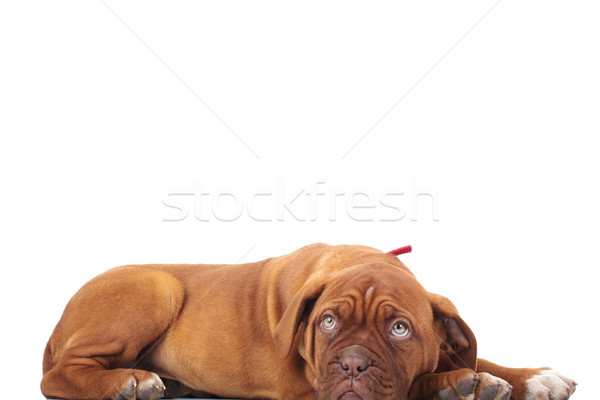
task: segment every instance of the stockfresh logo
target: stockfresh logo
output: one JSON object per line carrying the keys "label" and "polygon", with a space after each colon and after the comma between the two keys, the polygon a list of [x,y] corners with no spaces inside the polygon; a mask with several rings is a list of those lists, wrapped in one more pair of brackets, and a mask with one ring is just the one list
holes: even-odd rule
{"label": "stockfresh logo", "polygon": [[292,221],[303,222],[348,220],[361,222],[378,221],[383,222],[406,221],[439,221],[439,197],[433,190],[420,190],[414,181],[408,189],[394,188],[382,191],[351,189],[341,189],[328,184],[326,180],[317,180],[303,187],[293,186],[280,179],[270,188],[262,188],[258,190],[241,190],[214,188],[203,182],[195,182],[193,191],[184,191],[170,192],[163,195],[163,222],[179,222],[189,220],[204,222],[216,221],[231,222],[246,220],[261,222],[275,222]]}

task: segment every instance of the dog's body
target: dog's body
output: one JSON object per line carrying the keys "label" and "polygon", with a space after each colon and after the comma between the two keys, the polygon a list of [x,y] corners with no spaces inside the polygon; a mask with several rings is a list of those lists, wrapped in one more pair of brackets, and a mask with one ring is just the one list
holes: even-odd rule
{"label": "dog's body", "polygon": [[235,398],[345,400],[416,399],[506,399],[511,390],[514,399],[525,400],[554,397],[558,400],[566,399],[575,390],[574,382],[547,369],[508,369],[476,358],[476,339],[447,298],[426,292],[412,274],[396,257],[365,246],[331,246],[318,244],[308,246],[288,255],[243,265],[154,265],[117,267],[91,280],[70,301],[48,343],[44,357],[42,392],[49,398],[84,399],[156,399],[164,394],[162,379],[181,382],[181,391],[173,395],[200,392]]}

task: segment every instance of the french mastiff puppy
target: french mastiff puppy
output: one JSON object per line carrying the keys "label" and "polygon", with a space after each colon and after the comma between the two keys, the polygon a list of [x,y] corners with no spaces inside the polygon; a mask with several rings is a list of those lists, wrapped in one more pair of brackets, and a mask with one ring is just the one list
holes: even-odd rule
{"label": "french mastiff puppy", "polygon": [[161,265],[125,266],[112,269],[89,281],[69,302],[47,345],[44,356],[41,388],[45,397],[73,399],[155,400],[165,395],[164,380],[173,396],[213,394],[220,397],[266,399],[367,400],[471,399],[498,400],[567,399],[575,389],[575,382],[548,369],[508,369],[477,358],[475,336],[447,298],[426,291],[407,268],[394,256],[365,246],[334,246],[315,244],[284,256],[241,265]]}

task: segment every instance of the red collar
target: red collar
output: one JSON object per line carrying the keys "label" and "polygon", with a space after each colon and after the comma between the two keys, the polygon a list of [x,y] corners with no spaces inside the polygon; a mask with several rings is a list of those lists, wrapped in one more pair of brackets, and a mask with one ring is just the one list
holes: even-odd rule
{"label": "red collar", "polygon": [[412,247],[411,245],[407,245],[388,252],[387,253],[387,254],[391,254],[397,256],[401,254],[409,253],[412,251]]}

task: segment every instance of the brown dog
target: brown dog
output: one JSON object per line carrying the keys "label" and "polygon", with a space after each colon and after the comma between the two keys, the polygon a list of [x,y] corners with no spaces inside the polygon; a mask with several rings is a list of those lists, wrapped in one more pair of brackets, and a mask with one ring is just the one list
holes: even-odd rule
{"label": "brown dog", "polygon": [[223,397],[271,399],[366,400],[395,399],[458,399],[507,400],[512,390],[512,398],[518,400],[548,399],[565,400],[575,390],[575,382],[548,369],[508,369],[476,358],[476,338],[448,299],[427,292],[395,256],[365,246],[332,246],[317,243],[285,256],[242,265],[154,265],[117,267],[91,280],[71,299],[49,341],[44,356],[41,390],[46,397],[72,399],[157,399],[164,395],[164,382],[180,382],[180,390],[172,395],[208,393]]}

